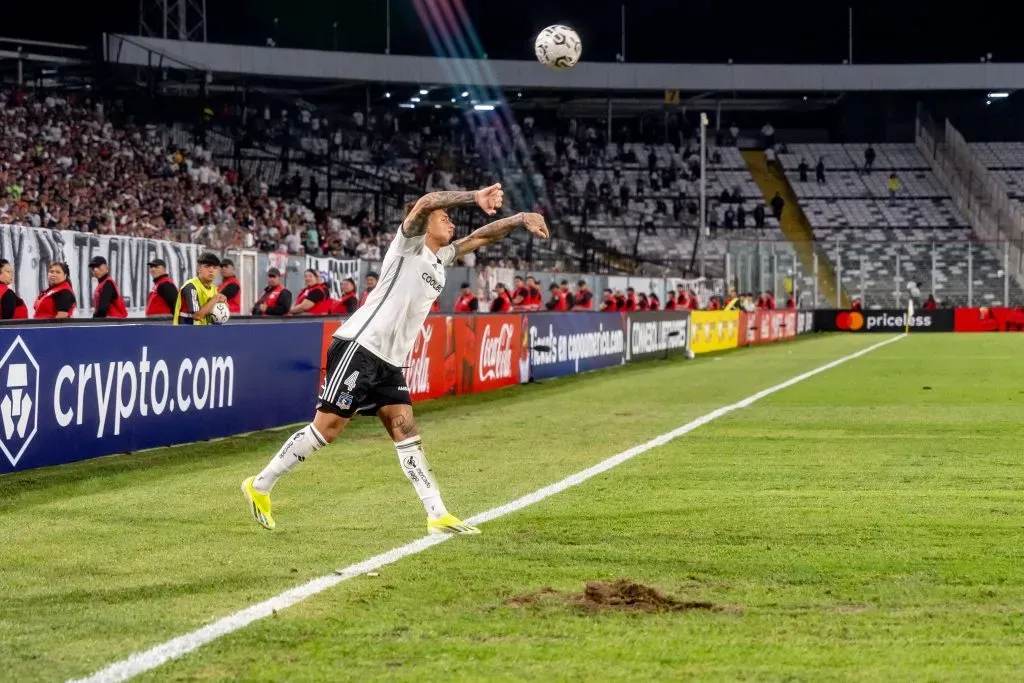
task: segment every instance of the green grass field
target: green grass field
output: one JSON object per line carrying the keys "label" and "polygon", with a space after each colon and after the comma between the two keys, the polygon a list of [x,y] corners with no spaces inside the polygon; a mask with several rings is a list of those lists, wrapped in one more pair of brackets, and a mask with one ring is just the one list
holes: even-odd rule
{"label": "green grass field", "polygon": [[[914,335],[774,394],[532,507],[486,524],[481,537],[456,539],[344,583],[143,675],[137,680],[832,680],[1004,680],[1024,678],[1024,505],[1021,498],[1024,376],[1019,335]],[[282,431],[0,477],[0,680],[57,680],[85,675],[309,580],[425,535],[424,515],[378,422],[363,418],[337,443],[318,453],[275,489],[276,532],[265,532],[250,520],[237,486],[244,475],[258,471],[288,433]],[[878,335],[818,337],[687,361],[656,362],[419,407],[426,447],[451,511],[466,516],[517,498],[716,409],[879,341]],[[616,605],[583,596],[587,583],[627,578],[681,602],[675,610]]]}

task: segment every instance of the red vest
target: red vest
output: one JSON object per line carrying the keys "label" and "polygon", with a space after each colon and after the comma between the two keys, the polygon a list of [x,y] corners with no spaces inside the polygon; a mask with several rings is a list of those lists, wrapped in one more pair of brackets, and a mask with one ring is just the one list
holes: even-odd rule
{"label": "red vest", "polygon": [[635,310],[640,311],[645,311],[649,309],[649,304],[646,298],[642,300],[637,299],[635,306]]}
{"label": "red vest", "polygon": [[676,304],[675,300],[670,298],[666,300],[666,302],[664,306],[664,310],[669,311],[676,309]]}
{"label": "red vest", "polygon": [[625,299],[625,306],[622,310],[628,311],[632,311],[637,310],[637,305],[635,296],[627,296]]}
{"label": "red vest", "polygon": [[617,311],[617,302],[614,297],[610,297],[603,300],[603,305],[602,310],[609,312],[613,312]]}
{"label": "red vest", "polygon": [[507,312],[511,310],[511,300],[506,292],[498,294],[496,298],[492,303],[492,312]]}
{"label": "red vest", "polygon": [[[62,291],[74,292],[69,281],[65,280],[64,282],[49,288],[39,293],[34,305],[34,317],[38,319],[51,319],[56,318],[57,310],[52,297],[56,293]],[[76,306],[72,306],[71,310],[68,313],[69,317],[73,317]]]}
{"label": "red vest", "polygon": [[329,312],[333,315],[349,315],[347,308],[347,302],[357,298],[356,293],[351,293],[347,294],[343,294],[340,299],[333,301]]}
{"label": "red vest", "polygon": [[[23,300],[19,297],[17,297],[17,301],[13,317],[12,319],[28,319],[28,310]],[[8,285],[0,283],[0,299],[4,296],[9,289]]]}
{"label": "red vest", "polygon": [[319,289],[323,292],[324,296],[323,300],[317,303],[310,309],[305,314],[316,316],[329,314],[332,307],[332,303],[327,286],[323,284],[318,284],[303,289],[299,294],[295,303],[297,305],[302,303],[306,298],[308,294],[314,290]]}
{"label": "red vest", "polygon": [[568,302],[566,293],[560,290],[556,290],[552,297],[557,299],[554,307],[550,310],[557,311],[568,311]]}
{"label": "red vest", "polygon": [[652,296],[648,298],[649,306],[649,310],[656,311],[654,310],[659,310],[660,306],[660,300],[656,297]]}
{"label": "red vest", "polygon": [[455,313],[468,313],[473,311],[470,307],[470,302],[477,298],[471,293],[468,294],[460,295],[456,301],[453,309]]}
{"label": "red vest", "polygon": [[[266,290],[259,300],[258,304],[266,304],[267,308],[270,308],[276,305],[278,300],[285,289],[284,285],[279,285],[268,292]],[[258,312],[257,315],[267,315],[267,312]]]}
{"label": "red vest", "polygon": [[[592,310],[593,306],[593,297],[592,295],[587,299],[585,303],[582,300],[582,294],[585,292],[577,292],[577,296],[575,297],[574,310]],[[590,293],[588,290],[586,293]]]}
{"label": "red vest", "polygon": [[[240,297],[240,286],[238,292],[232,297],[227,299],[227,304],[230,312],[234,314],[241,314]],[[239,284],[236,277],[229,277],[224,278],[218,289],[219,293],[222,293],[228,284]]]}
{"label": "red vest", "polygon": [[374,290],[371,288],[365,289],[359,299],[358,303],[357,308],[361,308],[365,303],[367,296]]}
{"label": "red vest", "polygon": [[98,306],[101,291],[106,282],[110,282],[114,289],[115,296],[109,307],[106,318],[127,318],[127,310],[116,283],[109,274],[98,282],[93,294],[93,310],[95,311]]}
{"label": "red vest", "polygon": [[145,312],[145,316],[169,315],[173,313],[173,309],[169,307],[162,297],[158,295],[158,287],[165,282],[173,283],[168,275],[165,274],[158,277],[154,282],[154,286],[148,296]]}
{"label": "red vest", "polygon": [[524,303],[538,308],[543,304],[543,297],[542,292],[538,289],[528,289],[528,295]]}

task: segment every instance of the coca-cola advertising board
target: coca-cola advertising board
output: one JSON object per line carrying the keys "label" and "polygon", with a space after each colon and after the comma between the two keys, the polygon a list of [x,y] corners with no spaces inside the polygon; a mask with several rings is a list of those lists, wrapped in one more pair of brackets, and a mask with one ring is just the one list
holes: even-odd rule
{"label": "coca-cola advertising board", "polygon": [[522,357],[522,315],[476,315],[472,316],[460,316],[455,319],[455,342],[458,372],[457,391],[461,394],[482,392],[519,383],[521,374],[521,365],[529,359]]}

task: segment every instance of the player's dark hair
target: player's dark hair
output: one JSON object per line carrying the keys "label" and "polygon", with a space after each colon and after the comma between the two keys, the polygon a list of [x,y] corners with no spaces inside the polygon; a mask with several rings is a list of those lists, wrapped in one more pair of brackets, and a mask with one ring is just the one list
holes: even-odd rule
{"label": "player's dark hair", "polygon": [[351,278],[346,278],[341,282],[347,282],[351,284],[352,284],[353,288],[357,288],[356,282]]}
{"label": "player's dark hair", "polygon": [[0,269],[2,269],[2,268],[10,263],[11,262],[6,259],[2,258],[0,258]]}
{"label": "player's dark hair", "polygon": [[306,273],[310,273],[314,275],[316,277],[320,277],[320,276],[319,272],[315,269],[311,268],[305,270]]}
{"label": "player's dark hair", "polygon": [[376,279],[379,279],[379,275],[377,272],[371,271],[366,274],[366,278],[372,277]]}

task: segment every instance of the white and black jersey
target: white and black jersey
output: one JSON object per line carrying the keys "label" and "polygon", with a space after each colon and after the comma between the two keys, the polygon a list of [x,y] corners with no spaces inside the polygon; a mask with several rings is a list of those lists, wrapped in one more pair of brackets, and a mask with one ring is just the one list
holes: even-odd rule
{"label": "white and black jersey", "polygon": [[367,297],[365,303],[333,334],[337,339],[351,340],[392,366],[401,367],[412,348],[434,301],[440,296],[446,282],[445,269],[454,262],[457,251],[452,244],[439,249],[436,254],[425,247],[425,236],[407,238],[400,229],[385,255],[377,285]]}

